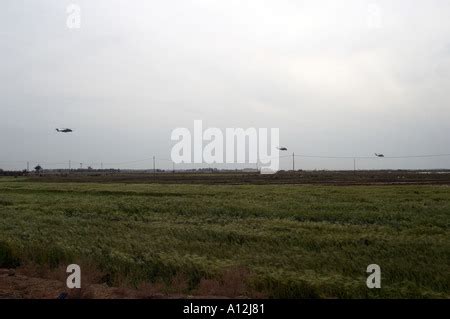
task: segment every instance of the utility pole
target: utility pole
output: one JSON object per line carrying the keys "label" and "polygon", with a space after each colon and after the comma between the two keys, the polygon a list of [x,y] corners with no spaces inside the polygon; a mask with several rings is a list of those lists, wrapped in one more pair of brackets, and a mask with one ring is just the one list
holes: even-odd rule
{"label": "utility pole", "polygon": [[354,168],[354,172],[356,172],[356,158],[353,159]]}
{"label": "utility pole", "polygon": [[103,161],[101,164],[101,170],[103,170]]}
{"label": "utility pole", "polygon": [[153,156],[153,173],[156,174],[156,169],[155,160],[155,156]]}
{"label": "utility pole", "polygon": [[27,172],[29,172],[29,162],[27,162]]}
{"label": "utility pole", "polygon": [[175,173],[175,162],[173,162],[173,173]]}
{"label": "utility pole", "polygon": [[292,153],[292,169],[295,173],[295,155],[296,154]]}
{"label": "utility pole", "polygon": [[69,174],[71,170],[71,160],[69,160]]}

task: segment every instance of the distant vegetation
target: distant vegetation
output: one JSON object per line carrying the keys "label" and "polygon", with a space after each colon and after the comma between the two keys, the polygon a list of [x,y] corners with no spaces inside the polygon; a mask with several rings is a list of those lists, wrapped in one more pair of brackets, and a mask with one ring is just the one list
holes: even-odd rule
{"label": "distant vegetation", "polygon": [[[0,268],[16,267],[30,263],[52,268],[74,262],[93,265],[103,274],[99,280],[115,286],[124,285],[138,287],[145,283],[164,283],[166,291],[189,294],[294,298],[363,298],[450,297],[450,190],[448,186],[382,186],[208,185],[61,183],[42,183],[10,178],[0,178]],[[382,272],[382,289],[369,290],[366,286],[366,267],[373,263],[380,264]]]}

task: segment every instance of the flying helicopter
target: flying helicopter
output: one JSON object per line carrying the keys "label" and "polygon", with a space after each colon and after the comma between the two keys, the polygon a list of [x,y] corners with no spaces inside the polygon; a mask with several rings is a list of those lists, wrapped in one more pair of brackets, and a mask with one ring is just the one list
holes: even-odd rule
{"label": "flying helicopter", "polygon": [[56,131],[60,133],[68,133],[73,132],[73,130],[69,128],[56,128]]}
{"label": "flying helicopter", "polygon": [[384,154],[381,154],[375,153],[375,156],[381,158],[385,157]]}

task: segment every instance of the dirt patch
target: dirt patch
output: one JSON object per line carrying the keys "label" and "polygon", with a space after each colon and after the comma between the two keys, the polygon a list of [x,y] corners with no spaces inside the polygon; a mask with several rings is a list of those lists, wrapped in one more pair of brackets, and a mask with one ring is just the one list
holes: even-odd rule
{"label": "dirt patch", "polygon": [[4,269],[0,269],[0,299],[91,299],[116,299],[133,298],[131,299],[142,298],[171,298],[151,290],[141,291],[125,288],[109,287],[105,284],[89,284],[85,287],[80,289],[68,289],[63,281],[54,279],[30,277],[23,274],[19,271]]}
{"label": "dirt patch", "polygon": [[[148,283],[140,285],[137,289],[126,288],[122,287],[109,287],[106,283],[100,284],[85,283],[81,289],[71,289],[67,288],[65,281],[56,279],[30,276],[31,267],[25,267],[20,269],[0,269],[0,299],[211,299],[238,298],[242,299],[247,298],[243,293],[245,292],[244,287],[240,281],[243,277],[243,273],[233,274],[229,271],[225,273],[225,282],[230,281],[232,285],[223,285],[224,280],[217,281],[211,280],[202,280],[203,283],[194,295],[171,293],[162,292],[167,288],[161,284],[152,284]],[[172,290],[185,287],[185,283],[183,279],[176,277],[173,284]],[[48,277],[60,272],[56,271],[51,273],[48,272],[42,275]],[[37,274],[41,271],[31,270]]]}
{"label": "dirt patch", "polygon": [[88,182],[101,183],[121,183],[196,184],[219,185],[247,185],[286,184],[309,184],[350,186],[355,185],[450,185],[450,170],[440,172],[436,171],[400,170],[386,170],[382,171],[297,171],[293,172],[281,171],[272,175],[265,175],[257,173],[234,172],[222,173],[184,173],[186,172],[147,174],[138,172],[134,173],[90,173],[74,172],[70,174],[58,173],[49,173],[38,176],[28,176],[26,181],[45,182],[79,182],[84,183]]}

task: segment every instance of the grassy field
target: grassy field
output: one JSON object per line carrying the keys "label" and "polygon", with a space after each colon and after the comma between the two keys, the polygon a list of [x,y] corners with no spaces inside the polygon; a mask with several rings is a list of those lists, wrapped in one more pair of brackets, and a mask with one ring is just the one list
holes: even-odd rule
{"label": "grassy field", "polygon": [[[187,294],[199,292],[221,295],[240,295],[282,298],[409,298],[450,298],[450,188],[446,186],[417,185],[399,186],[237,185],[225,185],[66,183],[47,183],[29,182],[25,179],[0,178],[0,268],[14,267],[27,263],[56,267],[73,262],[94,265],[105,275],[103,279],[111,285],[139,285],[143,283],[166,283],[169,290],[175,279],[183,278],[187,283],[176,288]],[[382,272],[382,289],[366,288],[367,266],[374,263],[380,265]],[[239,286],[240,281],[245,281],[245,288]]]}

